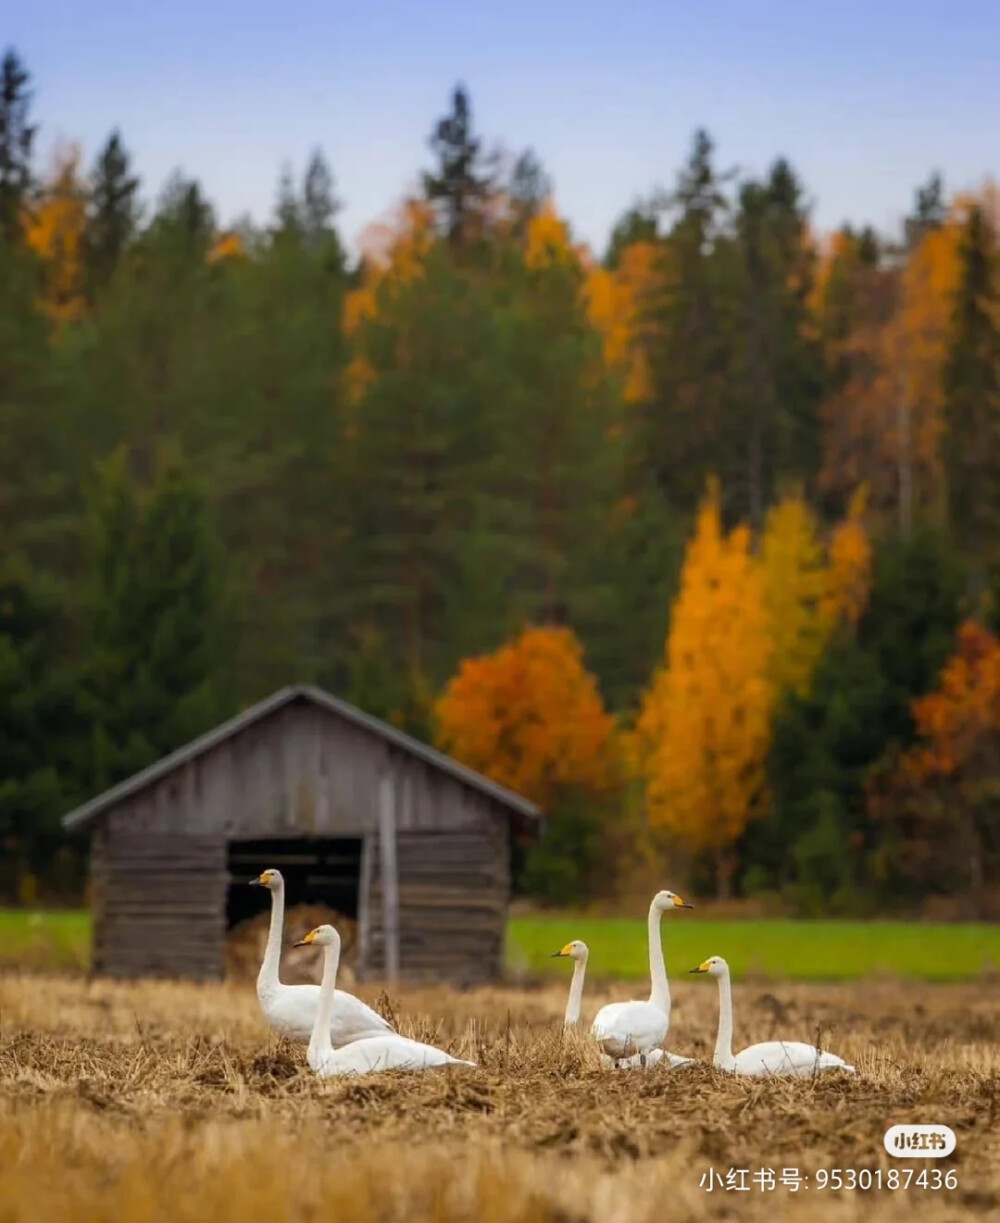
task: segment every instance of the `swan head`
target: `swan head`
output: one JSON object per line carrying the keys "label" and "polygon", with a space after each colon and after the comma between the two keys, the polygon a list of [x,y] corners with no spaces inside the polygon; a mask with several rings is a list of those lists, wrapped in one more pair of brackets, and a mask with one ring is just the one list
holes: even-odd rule
{"label": "swan head", "polygon": [[278,869],[267,869],[258,876],[249,881],[250,885],[255,886],[261,886],[273,891],[279,889],[283,886],[283,877]]}
{"label": "swan head", "polygon": [[661,890],[655,896],[652,903],[654,908],[661,912],[667,911],[673,908],[680,908],[693,909],[693,905],[685,901],[681,897],[669,890]]}
{"label": "swan head", "polygon": [[323,946],[340,945],[340,936],[336,929],[327,923],[315,928],[305,935],[302,940],[295,943],[294,947],[311,946]]}
{"label": "swan head", "polygon": [[689,970],[692,973],[701,973],[719,977],[727,975],[729,971],[727,962],[721,957],[713,956],[706,960],[696,968]]}
{"label": "swan head", "polygon": [[573,940],[565,945],[561,950],[551,954],[551,958],[566,957],[578,961],[586,962],[589,954],[589,950],[586,944],[579,940]]}

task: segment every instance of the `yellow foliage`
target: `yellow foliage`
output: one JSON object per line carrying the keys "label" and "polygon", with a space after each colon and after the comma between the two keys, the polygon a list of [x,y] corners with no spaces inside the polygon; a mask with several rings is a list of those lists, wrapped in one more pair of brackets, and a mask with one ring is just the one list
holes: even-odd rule
{"label": "yellow foliage", "polygon": [[624,397],[628,403],[638,402],[649,396],[650,380],[646,347],[643,341],[644,308],[650,294],[659,283],[660,251],[652,242],[635,242],[623,250],[617,269],[610,271],[598,265],[589,269],[583,290],[588,319],[593,327],[602,335],[604,360],[609,369],[621,372],[624,378]]}
{"label": "yellow foliage", "polygon": [[85,283],[85,252],[86,228],[85,187],[79,176],[80,150],[74,145],[56,151],[51,175],[38,203],[26,217],[25,236],[28,245],[41,259],[43,266],[43,308],[53,323],[62,324],[82,317],[86,310]]}
{"label": "yellow foliage", "polygon": [[206,258],[209,263],[214,263],[224,260],[246,256],[246,252],[242,241],[238,233],[231,232],[221,234],[207,254]]}
{"label": "yellow foliage", "polygon": [[826,611],[828,588],[828,572],[814,516],[799,492],[783,498],[767,515],[762,539],[761,556],[766,605],[774,637],[770,676],[776,691],[790,690],[802,695],[807,692],[814,672],[828,641],[831,623]]}
{"label": "yellow foliage", "polygon": [[825,620],[832,625],[842,619],[853,628],[858,622],[868,602],[872,577],[872,546],[863,518],[867,502],[867,488],[863,485],[852,496],[845,519],[834,528],[829,546],[829,565],[826,591],[822,609]]}
{"label": "yellow foliage", "polygon": [[651,824],[668,829],[679,842],[693,850],[726,851],[762,806],[774,686],[770,678],[773,650],[762,569],[752,553],[750,533],[744,525],[725,535],[721,522],[718,487],[713,484],[700,510],[695,534],[688,547],[666,647],[666,665],[655,677],[643,699],[633,741],[633,757],[646,783],[647,810]]}
{"label": "yellow foliage", "polygon": [[362,237],[361,245],[364,256],[361,284],[346,295],[343,307],[342,322],[345,334],[353,340],[355,350],[349,360],[345,374],[348,402],[358,404],[377,376],[375,368],[364,350],[363,325],[378,317],[380,310],[393,300],[397,290],[411,284],[422,276],[427,257],[434,245],[433,213],[423,201],[408,200],[390,222],[369,228]]}
{"label": "yellow foliage", "polygon": [[577,255],[571,242],[567,223],[559,217],[550,201],[546,201],[535,215],[528,222],[525,244],[525,262],[532,271],[540,271],[553,266],[570,265],[577,263]]}
{"label": "yellow foliage", "polygon": [[582,648],[571,630],[561,627],[531,627],[494,654],[464,661],[436,704],[439,746],[462,762],[547,809],[563,787],[581,787],[600,792],[613,784],[614,775],[614,722],[604,707],[594,678],[584,667]]}

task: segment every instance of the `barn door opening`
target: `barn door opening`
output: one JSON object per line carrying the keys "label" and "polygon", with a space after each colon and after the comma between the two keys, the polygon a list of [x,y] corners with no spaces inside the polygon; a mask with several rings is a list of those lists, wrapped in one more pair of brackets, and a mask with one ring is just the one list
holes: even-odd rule
{"label": "barn door opening", "polygon": [[256,975],[266,942],[271,902],[267,889],[250,886],[249,881],[268,868],[278,868],[285,881],[285,922],[282,943],[282,979],[289,983],[318,979],[319,957],[307,948],[293,953],[291,945],[314,925],[328,920],[337,925],[342,937],[345,981],[351,976],[357,953],[362,851],[362,838],[267,838],[230,842],[228,849],[227,932],[227,974],[236,978]]}

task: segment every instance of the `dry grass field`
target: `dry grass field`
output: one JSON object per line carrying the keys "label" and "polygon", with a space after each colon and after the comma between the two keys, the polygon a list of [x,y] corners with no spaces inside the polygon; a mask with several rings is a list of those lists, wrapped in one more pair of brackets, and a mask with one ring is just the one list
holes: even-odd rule
{"label": "dry grass field", "polygon": [[[804,1082],[736,1080],[708,1067],[623,1073],[603,1071],[587,1042],[561,1035],[564,984],[525,989],[359,991],[394,1015],[401,1029],[478,1060],[480,1068],[320,1082],[305,1065],[303,1048],[283,1045],[267,1033],[251,986],[119,985],[61,976],[0,975],[0,1223],[305,1223],[339,1219],[362,1223],[666,1223],[718,1219],[944,1223],[1000,1217],[1000,989],[994,980],[962,985],[872,982],[849,985],[735,986],[737,1047],[775,1035],[823,1041],[858,1066],[859,1075]],[[675,976],[671,1048],[709,1057],[718,1013],[715,983]],[[817,1171],[892,1168],[955,1170],[958,1188],[820,1190],[813,1182]],[[904,1121],[948,1123],[959,1135],[956,1152],[945,1160],[891,1160],[881,1145],[886,1127]],[[706,1173],[773,1168],[776,1187],[707,1191],[699,1185]],[[587,989],[585,1017],[606,999],[632,996],[635,986]],[[811,1180],[796,1191],[779,1183],[782,1169],[796,1169]]]}

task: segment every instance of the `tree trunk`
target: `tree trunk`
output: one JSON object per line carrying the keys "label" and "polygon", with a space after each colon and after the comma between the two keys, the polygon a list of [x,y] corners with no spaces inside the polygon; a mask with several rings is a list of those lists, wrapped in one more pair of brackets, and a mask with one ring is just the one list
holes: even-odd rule
{"label": "tree trunk", "polygon": [[726,901],[731,899],[733,894],[732,884],[736,866],[735,856],[729,850],[719,852],[716,861],[716,896],[718,900]]}

